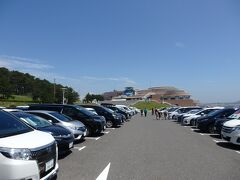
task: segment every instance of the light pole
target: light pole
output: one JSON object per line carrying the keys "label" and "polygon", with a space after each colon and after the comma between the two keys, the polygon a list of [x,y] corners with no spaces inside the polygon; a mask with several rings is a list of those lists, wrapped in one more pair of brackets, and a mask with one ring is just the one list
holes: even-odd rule
{"label": "light pole", "polygon": [[65,96],[64,98],[65,92],[65,90],[68,88],[61,88],[62,90],[63,95],[62,98],[62,104],[64,104]]}

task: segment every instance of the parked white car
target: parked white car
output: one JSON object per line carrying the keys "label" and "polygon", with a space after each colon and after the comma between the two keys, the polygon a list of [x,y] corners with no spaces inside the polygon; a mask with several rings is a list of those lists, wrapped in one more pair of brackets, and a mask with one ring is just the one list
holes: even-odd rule
{"label": "parked white car", "polygon": [[194,120],[202,116],[204,116],[210,113],[211,112],[221,109],[225,108],[223,107],[216,107],[212,108],[206,108],[200,111],[193,114],[188,114],[188,116],[184,117],[183,121],[183,125],[194,125]]}
{"label": "parked white car", "polygon": [[222,129],[221,133],[222,139],[226,140],[234,144],[236,144],[240,145],[240,117],[238,117],[238,119],[231,120],[224,123]]}
{"label": "parked white car", "polygon": [[57,161],[58,157],[57,151],[57,146],[53,137],[48,133],[43,132],[35,130],[30,127],[8,112],[0,111],[0,175],[0,179],[8,179],[15,180],[19,179],[28,180],[28,179],[35,180],[45,180],[49,179],[57,174],[58,169],[58,165]]}

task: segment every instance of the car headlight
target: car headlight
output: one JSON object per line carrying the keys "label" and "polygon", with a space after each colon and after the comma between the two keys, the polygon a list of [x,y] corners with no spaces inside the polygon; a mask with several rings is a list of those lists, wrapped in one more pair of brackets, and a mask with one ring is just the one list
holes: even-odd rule
{"label": "car headlight", "polygon": [[32,158],[32,154],[30,150],[29,149],[21,148],[6,148],[0,147],[0,153],[4,155],[6,157],[11,159],[20,160],[31,160]]}
{"label": "car headlight", "polygon": [[240,131],[240,126],[237,126],[233,128],[232,131]]}
{"label": "car headlight", "polygon": [[79,129],[75,126],[70,126],[68,127],[72,130],[77,130]]}

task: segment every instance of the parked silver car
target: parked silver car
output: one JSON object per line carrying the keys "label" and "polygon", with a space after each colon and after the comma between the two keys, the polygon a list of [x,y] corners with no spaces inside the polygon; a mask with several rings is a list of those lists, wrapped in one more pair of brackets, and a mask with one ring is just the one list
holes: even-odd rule
{"label": "parked silver car", "polygon": [[28,110],[30,111],[25,111],[25,112],[39,116],[53,123],[63,127],[67,129],[74,135],[75,141],[78,140],[82,140],[85,138],[86,134],[86,128],[84,124],[79,121],[71,119],[71,118],[67,116],[54,111],[36,110]]}

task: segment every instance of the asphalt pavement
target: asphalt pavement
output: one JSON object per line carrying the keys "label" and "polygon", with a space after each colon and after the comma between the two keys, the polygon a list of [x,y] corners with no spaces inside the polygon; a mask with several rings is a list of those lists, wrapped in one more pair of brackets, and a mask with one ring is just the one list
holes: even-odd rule
{"label": "asphalt pavement", "polygon": [[229,144],[221,140],[217,135],[203,134],[190,127],[184,127],[171,120],[156,120],[154,116],[148,114],[148,117],[142,117],[139,115],[134,116],[130,121],[125,123],[122,127],[114,129],[107,129],[103,136],[87,138],[85,142],[77,144],[70,154],[59,160],[60,169],[57,179],[62,180],[129,180],[221,180],[240,180],[240,148]]}

